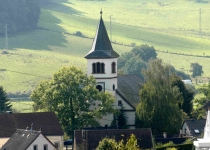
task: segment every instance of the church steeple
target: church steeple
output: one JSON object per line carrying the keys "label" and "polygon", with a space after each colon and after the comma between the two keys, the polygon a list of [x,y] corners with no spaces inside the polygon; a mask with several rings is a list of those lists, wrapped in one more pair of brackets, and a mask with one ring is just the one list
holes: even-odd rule
{"label": "church steeple", "polygon": [[102,11],[100,12],[101,16],[100,19],[96,33],[92,47],[92,48],[89,52],[85,57],[86,59],[90,59],[105,58],[116,58],[120,56],[113,50],[113,49],[109,38],[103,21],[102,16]]}

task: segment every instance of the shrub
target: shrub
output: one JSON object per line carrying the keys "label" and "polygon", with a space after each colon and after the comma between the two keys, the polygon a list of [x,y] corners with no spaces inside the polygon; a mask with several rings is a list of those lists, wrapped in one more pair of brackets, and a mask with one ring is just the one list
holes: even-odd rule
{"label": "shrub", "polygon": [[83,36],[82,32],[78,31],[76,31],[75,35],[78,36],[83,37]]}

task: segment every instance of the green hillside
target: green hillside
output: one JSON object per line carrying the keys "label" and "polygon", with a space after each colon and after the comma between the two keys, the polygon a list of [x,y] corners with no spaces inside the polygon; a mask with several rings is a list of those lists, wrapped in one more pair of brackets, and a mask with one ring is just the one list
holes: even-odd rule
{"label": "green hillside", "polygon": [[[49,2],[41,6],[41,14],[37,30],[25,33],[20,33],[16,35],[9,35],[9,54],[0,54],[0,77],[1,85],[5,88],[8,93],[27,94],[37,85],[40,80],[48,79],[53,73],[58,71],[61,67],[66,66],[74,65],[86,70],[86,61],[83,56],[90,50],[100,16],[99,11],[103,8],[103,16],[109,35],[111,30],[111,38],[114,49],[120,54],[131,50],[130,43],[136,43],[137,45],[144,44],[154,46],[157,50],[162,51],[174,52],[180,54],[205,55],[210,55],[210,33],[208,25],[210,24],[209,14],[210,12],[210,3],[195,3],[194,1],[182,0],[170,0],[166,1],[160,0],[139,1],[135,0],[126,1],[108,0],[104,1],[68,0],[49,0]],[[158,57],[163,59],[167,63],[174,65],[177,69],[182,70],[189,74],[190,63],[197,62],[203,66],[204,72],[204,77],[208,77],[210,74],[208,67],[210,64],[210,58],[206,58],[190,56],[178,55],[167,53],[158,52]],[[202,7],[202,36],[199,35],[199,11]],[[0,37],[0,49],[4,50],[4,37]],[[78,31],[82,33],[83,37],[75,36]],[[110,14],[111,16],[111,27],[110,24]]]}

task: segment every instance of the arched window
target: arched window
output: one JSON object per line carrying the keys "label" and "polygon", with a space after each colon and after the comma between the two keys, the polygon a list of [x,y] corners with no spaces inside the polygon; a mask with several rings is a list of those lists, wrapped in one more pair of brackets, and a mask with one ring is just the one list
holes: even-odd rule
{"label": "arched window", "polygon": [[100,72],[101,68],[100,62],[97,62],[96,66],[97,64],[97,68],[96,73],[100,73],[101,71]]}
{"label": "arched window", "polygon": [[101,63],[101,72],[99,73],[105,73],[104,68],[105,68],[105,64],[103,63]]}
{"label": "arched window", "polygon": [[112,73],[116,73],[116,63],[114,62],[112,62],[111,66],[112,64]]}
{"label": "arched window", "polygon": [[92,73],[96,73],[96,64],[94,62],[92,65]]}
{"label": "arched window", "polygon": [[92,63],[92,73],[105,73],[105,64],[103,63],[98,62],[96,63]]}

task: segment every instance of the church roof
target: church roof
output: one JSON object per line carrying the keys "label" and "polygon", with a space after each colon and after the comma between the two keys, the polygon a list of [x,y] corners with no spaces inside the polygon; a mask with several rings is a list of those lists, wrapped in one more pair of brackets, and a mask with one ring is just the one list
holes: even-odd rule
{"label": "church roof", "polygon": [[101,11],[101,16],[96,33],[93,43],[92,48],[89,52],[85,57],[87,59],[110,58],[116,58],[120,56],[113,50],[113,49],[105,27],[102,17],[102,13]]}
{"label": "church roof", "polygon": [[143,84],[143,79],[142,79],[138,76],[134,74],[132,74],[128,75],[118,76],[118,87],[117,92],[120,96],[124,98],[124,100],[128,102],[134,109],[136,108],[140,101],[139,98],[140,98],[139,96],[140,84]]}

